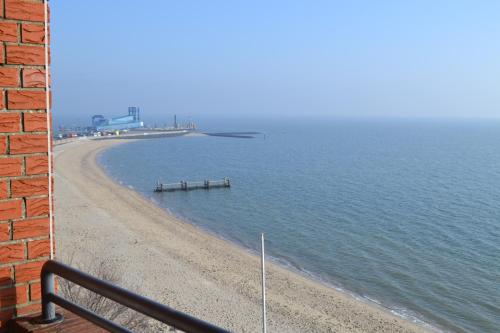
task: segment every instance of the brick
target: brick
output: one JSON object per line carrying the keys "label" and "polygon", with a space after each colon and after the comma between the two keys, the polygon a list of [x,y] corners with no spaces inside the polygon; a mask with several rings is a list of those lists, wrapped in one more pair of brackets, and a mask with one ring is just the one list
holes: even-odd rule
{"label": "brick", "polygon": [[16,243],[18,244],[14,244],[0,245],[0,262],[3,263],[8,263],[13,262],[20,261],[24,259],[24,244],[22,243]]}
{"label": "brick", "polygon": [[16,135],[10,136],[10,154],[19,154],[32,153],[47,152],[47,136],[42,134],[34,134],[32,135]]}
{"label": "brick", "polygon": [[18,70],[17,68],[1,67],[0,70],[0,86],[3,87],[18,87],[19,85],[19,77]]}
{"label": "brick", "polygon": [[31,217],[44,216],[49,215],[49,201],[48,197],[44,197],[46,198],[30,198],[26,199],[26,211],[27,217]]}
{"label": "brick", "polygon": [[11,64],[37,65],[45,65],[45,52],[43,46],[31,46],[21,45],[23,46],[15,45],[7,45],[6,50],[6,63]]}
{"label": "brick", "polygon": [[2,267],[4,268],[0,268],[0,286],[10,285],[13,284],[12,275],[12,271],[11,267]]}
{"label": "brick", "polygon": [[5,0],[5,17],[10,19],[14,19],[27,21],[31,21],[44,22],[45,17],[44,4],[40,2],[36,2],[29,0]]}
{"label": "brick", "polygon": [[24,125],[24,131],[46,131],[47,129],[47,113],[43,112],[45,113],[24,113],[23,119]]}
{"label": "brick", "polygon": [[6,152],[6,137],[4,136],[0,136],[0,154],[5,154]]}
{"label": "brick", "polygon": [[44,25],[28,24],[22,24],[21,32],[22,34],[22,42],[25,43],[29,43],[44,44],[45,42],[45,30]]}
{"label": "brick", "polygon": [[34,314],[40,314],[41,312],[41,303],[36,303],[38,304],[31,304],[24,306],[19,307],[15,310],[17,310],[17,316],[19,317],[23,317]]}
{"label": "brick", "polygon": [[46,86],[45,70],[41,69],[35,69],[27,68],[23,70],[23,87],[28,87],[33,88],[37,87],[42,88]]}
{"label": "brick", "polygon": [[16,132],[20,131],[20,121],[21,117],[19,113],[14,113],[2,112],[0,115],[0,132]]}
{"label": "brick", "polygon": [[28,259],[35,259],[41,257],[48,257],[50,254],[50,243],[49,239],[44,239],[46,240],[40,240],[32,241],[28,242]]}
{"label": "brick", "polygon": [[48,173],[48,158],[47,154],[42,156],[27,156],[25,160],[25,171],[27,175],[44,174]]}
{"label": "brick", "polygon": [[28,282],[29,281],[36,280],[40,279],[40,275],[41,269],[45,261],[41,261],[37,262],[32,262],[18,265],[14,266],[15,272],[15,279],[16,283]]}
{"label": "brick", "polygon": [[6,241],[10,240],[10,224],[8,223],[3,223],[1,224],[0,225],[0,241]]}
{"label": "brick", "polygon": [[0,181],[0,200],[2,199],[6,199],[8,197],[7,186],[7,181]]}
{"label": "brick", "polygon": [[22,173],[22,159],[20,158],[0,158],[0,177],[15,176],[20,176]]}
{"label": "brick", "polygon": [[15,240],[29,238],[40,237],[49,235],[49,219],[45,218],[43,219],[34,219],[22,221],[18,221],[13,223],[13,239]]}
{"label": "brick", "polygon": [[[0,109],[5,109],[5,104],[4,100],[5,100],[4,96],[4,92],[2,91],[0,91]],[[2,46],[0,44],[0,52]]]}
{"label": "brick", "polygon": [[30,285],[30,301],[36,301],[41,299],[41,284],[39,283],[34,283]]}
{"label": "brick", "polygon": [[47,105],[46,98],[46,93],[43,91],[32,91],[17,90],[13,91],[7,91],[7,108],[11,110],[16,110],[39,109],[45,109]]}
{"label": "brick", "polygon": [[0,202],[0,220],[4,220],[15,219],[22,217],[22,200],[19,199],[17,200],[4,201]]}
{"label": "brick", "polygon": [[21,118],[19,113],[12,113],[2,112],[0,115],[0,132],[16,132],[20,131],[20,120]]}
{"label": "brick", "polygon": [[27,286],[19,286],[15,287],[0,289],[0,307],[2,308],[18,304],[22,304],[27,302]]}
{"label": "brick", "polygon": [[4,64],[5,62],[4,51],[4,47],[3,43],[1,44],[0,45],[0,64]]}
{"label": "brick", "polygon": [[17,42],[18,40],[18,27],[17,23],[7,22],[0,22],[0,41],[13,42]]}
{"label": "brick", "polygon": [[11,197],[16,198],[31,196],[46,194],[48,193],[48,177],[36,177],[38,178],[21,179],[11,180]]}

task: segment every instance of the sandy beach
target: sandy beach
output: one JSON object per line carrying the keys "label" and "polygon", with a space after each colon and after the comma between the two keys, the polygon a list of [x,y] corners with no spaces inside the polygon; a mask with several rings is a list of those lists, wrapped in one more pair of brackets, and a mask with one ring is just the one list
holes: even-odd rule
{"label": "sandy beach", "polygon": [[[121,270],[124,286],[134,288],[142,294],[160,302],[235,332],[259,332],[261,328],[260,283],[260,259],[235,245],[213,236],[177,219],[141,197],[136,193],[111,181],[96,163],[96,156],[110,146],[131,141],[109,140],[81,140],[55,147],[55,194],[56,248],[58,253],[74,253],[74,262],[87,262],[105,258],[114,262]],[[361,301],[273,264],[269,263],[267,271],[268,301],[268,332],[427,332],[427,330],[375,306]]]}

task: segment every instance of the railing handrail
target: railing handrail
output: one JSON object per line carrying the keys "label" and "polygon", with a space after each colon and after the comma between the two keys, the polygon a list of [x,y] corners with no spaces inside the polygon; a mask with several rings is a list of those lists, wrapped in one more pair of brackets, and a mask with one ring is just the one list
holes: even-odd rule
{"label": "railing handrail", "polygon": [[82,317],[111,332],[124,333],[130,333],[131,331],[118,325],[117,324],[57,295],[54,290],[54,274],[136,311],[148,316],[168,325],[189,333],[230,333],[228,331],[196,318],[139,295],[105,281],[96,278],[88,274],[53,260],[49,260],[43,265],[41,273],[42,297],[42,318],[44,322],[51,322],[56,320],[55,306],[56,304]]}

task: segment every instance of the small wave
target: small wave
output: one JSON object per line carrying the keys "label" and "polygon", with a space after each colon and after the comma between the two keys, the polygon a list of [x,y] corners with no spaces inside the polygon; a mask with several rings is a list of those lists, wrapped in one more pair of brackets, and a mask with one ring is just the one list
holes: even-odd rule
{"label": "small wave", "polygon": [[365,295],[366,296],[362,296],[369,301],[379,305],[381,305],[383,304],[379,301],[370,297]]}
{"label": "small wave", "polygon": [[381,305],[383,307],[387,309],[394,315],[403,319],[411,322],[417,325],[425,328],[434,332],[445,333],[451,332],[452,331],[442,329],[430,324],[424,320],[417,314],[407,309],[400,307],[394,307],[392,308]]}

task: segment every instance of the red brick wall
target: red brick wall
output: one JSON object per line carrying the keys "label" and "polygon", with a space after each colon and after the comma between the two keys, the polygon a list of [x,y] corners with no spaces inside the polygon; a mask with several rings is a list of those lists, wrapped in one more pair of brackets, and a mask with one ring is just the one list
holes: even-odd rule
{"label": "red brick wall", "polygon": [[38,312],[40,308],[40,286],[39,279],[41,266],[49,258],[50,246],[49,237],[48,158],[46,112],[44,26],[44,0],[0,0],[0,332],[5,329],[5,322],[12,317]]}

